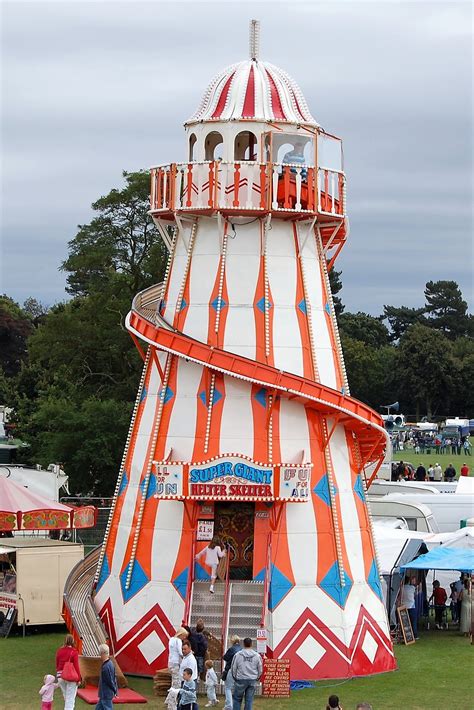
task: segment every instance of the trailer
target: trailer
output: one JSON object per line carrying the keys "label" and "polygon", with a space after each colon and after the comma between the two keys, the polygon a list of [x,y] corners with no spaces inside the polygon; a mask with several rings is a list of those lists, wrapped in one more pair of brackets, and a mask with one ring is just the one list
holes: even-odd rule
{"label": "trailer", "polygon": [[62,616],[63,594],[65,582],[70,572],[84,558],[84,549],[82,544],[29,536],[25,538],[21,537],[5,538],[0,540],[0,611],[5,619],[16,616],[16,624],[28,626],[65,623]]}

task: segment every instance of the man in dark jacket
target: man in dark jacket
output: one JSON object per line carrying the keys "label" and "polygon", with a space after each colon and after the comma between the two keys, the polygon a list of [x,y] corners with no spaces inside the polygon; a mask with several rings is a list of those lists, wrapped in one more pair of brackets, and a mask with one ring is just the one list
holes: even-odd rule
{"label": "man in dark jacket", "polygon": [[207,651],[208,647],[208,640],[203,632],[204,632],[204,623],[202,619],[198,619],[196,626],[196,630],[193,636],[195,643],[196,649],[194,653],[197,663],[199,676],[202,676],[204,669],[204,664]]}
{"label": "man in dark jacket", "polygon": [[456,471],[451,462],[447,467],[444,472],[444,478],[445,482],[451,482],[455,479],[456,475]]}
{"label": "man in dark jacket", "polygon": [[109,647],[105,644],[101,644],[99,647],[100,656],[102,661],[98,690],[99,700],[95,710],[113,710],[113,698],[118,695],[118,686],[116,676],[115,667],[109,656]]}
{"label": "man in dark jacket", "polygon": [[416,470],[415,475],[415,480],[420,482],[426,480],[426,470],[422,463],[420,463]]}
{"label": "man in dark jacket", "polygon": [[222,679],[225,683],[225,695],[226,699],[225,703],[224,710],[232,710],[233,706],[232,692],[234,684],[234,680],[230,671],[231,669],[232,661],[236,653],[242,650],[242,646],[240,644],[240,638],[235,635],[231,637],[231,645],[227,650],[223,657],[225,663],[225,667],[222,675]]}

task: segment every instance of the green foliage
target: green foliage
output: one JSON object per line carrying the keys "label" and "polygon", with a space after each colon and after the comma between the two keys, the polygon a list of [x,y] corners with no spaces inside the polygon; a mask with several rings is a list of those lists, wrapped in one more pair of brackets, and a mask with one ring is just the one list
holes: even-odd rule
{"label": "green foliage", "polygon": [[329,279],[336,317],[339,317],[343,312],[345,308],[340,297],[336,295],[342,290],[342,285],[341,276],[342,272],[332,268],[329,272]]}
{"label": "green foliage", "polygon": [[388,344],[381,347],[372,347],[360,340],[351,337],[342,333],[341,338],[346,368],[351,395],[369,404],[377,409],[383,401],[391,401],[395,394],[393,379],[393,367],[396,355],[396,349]]}
{"label": "green foliage", "polygon": [[397,307],[384,305],[384,312],[383,319],[388,321],[391,331],[391,340],[397,342],[403,336],[410,326],[417,323],[424,324],[425,322],[424,314],[425,310],[424,308],[411,308],[403,306]]}
{"label": "green foliage", "polygon": [[341,314],[338,319],[339,327],[342,334],[354,340],[358,340],[374,349],[389,345],[390,339],[388,330],[381,320],[368,314],[361,312],[355,314],[347,312]]}
{"label": "green foliage", "polygon": [[467,313],[467,304],[464,300],[458,285],[453,281],[429,281],[426,285],[425,290],[426,306],[425,311],[427,315],[427,325],[438,330],[451,339],[469,334],[472,323]]}
{"label": "green foliage", "polygon": [[416,401],[417,415],[422,411],[427,413],[428,418],[438,411],[447,394],[453,390],[453,370],[452,343],[440,332],[419,323],[411,326],[401,340],[397,353],[397,360],[396,364],[400,385],[401,394]]}
{"label": "green foliage", "polygon": [[[68,290],[72,295],[81,296],[100,292],[114,281],[127,290],[130,297],[147,285],[158,281],[162,273],[162,263],[165,256],[165,248],[160,239],[151,217],[147,213],[149,209],[149,174],[143,171],[130,173],[124,171],[125,187],[121,190],[114,189],[107,195],[100,198],[91,206],[97,215],[89,225],[80,225],[78,233],[69,243],[69,255],[61,268],[68,273]],[[116,279],[117,273],[124,277]]]}
{"label": "green foliage", "polygon": [[33,329],[32,322],[16,302],[12,299],[5,295],[0,295],[0,365],[5,376],[10,377],[18,373],[22,362],[27,358],[27,339]]}

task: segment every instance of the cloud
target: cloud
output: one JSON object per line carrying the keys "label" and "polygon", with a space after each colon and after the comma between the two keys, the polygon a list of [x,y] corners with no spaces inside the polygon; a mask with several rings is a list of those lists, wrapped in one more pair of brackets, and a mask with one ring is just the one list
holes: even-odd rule
{"label": "cloud", "polygon": [[64,298],[64,275],[57,270],[78,225],[91,219],[90,203],[120,183],[122,169],[133,170],[168,161],[181,161],[186,153],[182,123],[193,113],[210,79],[223,67],[247,56],[248,17],[261,18],[261,56],[286,70],[299,82],[314,116],[326,129],[344,137],[351,235],[335,267],[343,269],[343,298],[347,309],[379,313],[384,303],[420,304],[426,280],[440,278],[458,280],[466,298],[471,299],[472,227],[472,166],[471,9],[468,3],[390,2],[276,3],[55,2],[7,3],[3,5],[2,50],[3,82],[2,105],[2,238],[0,288],[22,302],[29,294],[49,303]]}

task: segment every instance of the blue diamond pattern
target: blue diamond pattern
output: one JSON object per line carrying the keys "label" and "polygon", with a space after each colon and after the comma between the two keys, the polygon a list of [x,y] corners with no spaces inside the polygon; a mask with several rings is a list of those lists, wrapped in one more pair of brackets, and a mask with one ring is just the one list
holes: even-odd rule
{"label": "blue diamond pattern", "polygon": [[[163,400],[163,404],[166,404],[174,395],[174,393],[169,386],[167,386],[165,392]],[[163,390],[161,388],[160,391],[160,397],[161,395]]]}
{"label": "blue diamond pattern", "polygon": [[267,403],[267,390],[264,388],[259,389],[254,396],[257,401],[262,407],[266,409]]}
{"label": "blue diamond pattern", "polygon": [[184,601],[186,596],[188,577],[189,569],[187,566],[172,582],[172,583]]}
{"label": "blue diamond pattern", "polygon": [[[156,491],[156,478],[154,474],[150,474],[148,485],[146,492],[146,499],[149,499]],[[143,496],[145,489],[145,478],[140,484],[140,489]]]}
{"label": "blue diamond pattern", "polygon": [[306,300],[304,299],[302,299],[298,305],[299,310],[305,315],[307,314],[307,309]]}
{"label": "blue diamond pattern", "polygon": [[163,315],[166,309],[167,302],[164,299],[160,301],[160,302],[158,311],[160,315]]}
{"label": "blue diamond pattern", "polygon": [[365,503],[365,493],[363,487],[362,480],[360,474],[356,477],[356,480],[354,486],[354,491],[359,497],[361,501]]}
{"label": "blue diamond pattern", "polygon": [[123,493],[126,488],[128,484],[128,479],[126,471],[124,471],[123,474],[120,485],[118,493],[118,497],[119,496]]}
{"label": "blue diamond pattern", "polygon": [[272,612],[288,593],[292,589],[293,585],[283,573],[273,564],[272,565],[270,582],[268,606]]}
{"label": "blue diamond pattern", "polygon": [[265,573],[266,569],[265,567],[260,570],[260,572],[253,578],[255,582],[256,581],[263,582],[265,578]]}
{"label": "blue diamond pattern", "polygon": [[228,305],[226,301],[222,298],[220,300],[220,307],[219,304],[219,297],[216,297],[211,303],[211,305],[216,311],[221,310],[227,306]]}
{"label": "blue diamond pattern", "polygon": [[326,302],[325,307],[324,307],[326,312],[330,315],[331,314],[330,307],[328,302]]}
{"label": "blue diamond pattern", "polygon": [[140,404],[146,399],[147,395],[147,388],[145,387],[144,386],[140,397]]}
{"label": "blue diamond pattern", "polygon": [[126,602],[142,589],[149,581],[147,576],[141,567],[137,560],[134,561],[130,585],[128,589],[125,588],[126,580],[129,567],[131,563],[128,564],[120,576],[120,580],[123,598],[125,602]]}
{"label": "blue diamond pattern", "polygon": [[186,308],[188,304],[184,298],[182,298],[181,301],[179,309],[179,313],[180,312]]}
{"label": "blue diamond pattern", "polygon": [[[214,389],[213,398],[213,403],[212,401],[213,407],[222,397],[222,393],[216,388]],[[199,397],[204,405],[205,406],[207,406],[207,399],[206,392],[203,390],[199,395]]]}
{"label": "blue diamond pattern", "polygon": [[208,572],[197,562],[195,564],[195,579],[199,581],[206,581],[210,579],[210,576]]}
{"label": "blue diamond pattern", "polygon": [[[313,493],[319,496],[320,499],[324,501],[328,506],[330,503],[329,480],[327,474],[324,474],[321,478],[317,484],[313,489]],[[333,491],[334,495],[337,495],[337,488],[333,485]]]}
{"label": "blue diamond pattern", "polygon": [[[265,299],[263,296],[256,304],[257,308],[263,313],[265,312]],[[268,311],[273,305],[269,299],[268,298],[266,302],[267,308]]]}
{"label": "blue diamond pattern", "polygon": [[378,574],[377,568],[375,560],[373,560],[367,580],[369,585],[375,594],[383,601],[383,596],[381,587],[380,578]]}
{"label": "blue diamond pattern", "polygon": [[344,608],[347,598],[351,590],[353,583],[345,571],[344,572],[344,577],[345,585],[341,586],[337,561],[334,563],[324,578],[319,585],[338,605]]}
{"label": "blue diamond pattern", "polygon": [[106,554],[103,559],[102,567],[96,587],[96,591],[98,591],[104,583],[110,574],[110,570],[108,560]]}

